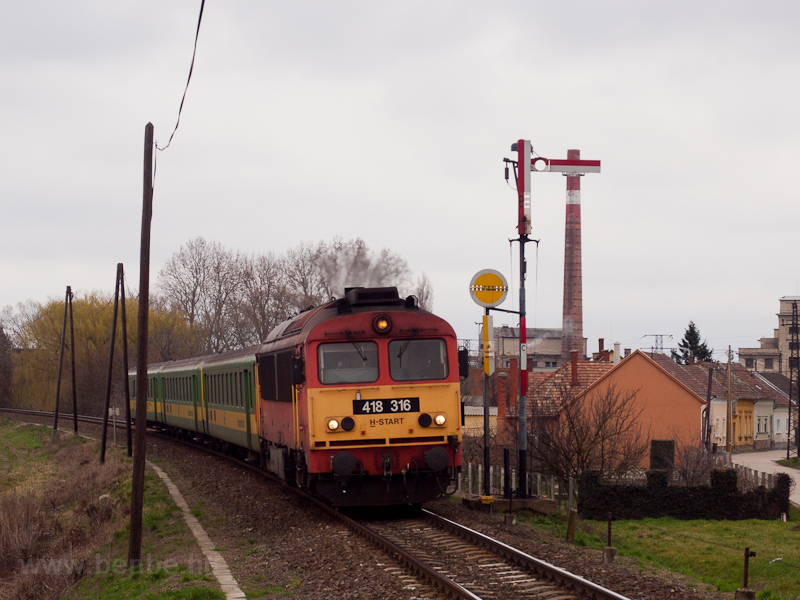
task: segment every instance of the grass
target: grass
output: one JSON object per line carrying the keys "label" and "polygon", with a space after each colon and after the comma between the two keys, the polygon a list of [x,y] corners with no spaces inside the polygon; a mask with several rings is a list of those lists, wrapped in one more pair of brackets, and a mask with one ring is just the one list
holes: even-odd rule
{"label": "grass", "polygon": [[43,426],[31,426],[19,427],[17,423],[9,419],[2,419],[0,423],[0,493],[14,490],[21,485],[35,486],[48,479],[53,469],[46,459],[48,454],[45,450],[48,446],[50,429]]}
{"label": "grass", "polygon": [[114,600],[141,598],[149,599],[166,598],[173,600],[214,600],[225,598],[213,577],[210,566],[202,554],[182,517],[180,509],[176,506],[160,478],[148,470],[145,475],[145,490],[143,516],[142,562],[131,568],[127,561],[130,522],[120,523],[120,528],[108,543],[101,548],[97,555],[101,561],[99,567],[88,577],[81,582],[68,598],[72,600],[93,600],[97,597]]}
{"label": "grass", "polygon": [[[800,511],[792,506],[788,522],[756,520],[734,521],[681,521],[669,518],[617,521],[612,523],[612,545],[617,548],[619,555],[637,558],[643,567],[665,569],[687,575],[712,586],[723,592],[732,592],[743,586],[744,555],[746,546],[757,554],[749,560],[749,587],[755,591],[758,600],[800,600]],[[607,522],[581,521],[575,536],[575,543],[599,550],[607,544]],[[566,520],[562,517],[542,517],[523,514],[519,520],[550,531],[563,539],[566,535]]]}
{"label": "grass", "polygon": [[162,481],[150,470],[146,470],[143,519],[142,562],[134,567],[129,566],[127,560],[129,534],[132,462],[119,449],[108,447],[104,466],[99,464],[99,442],[62,433],[51,440],[49,427],[22,425],[4,418],[0,423],[0,598],[91,600],[98,598],[117,600],[132,598],[183,600],[214,600],[224,598],[207,562]]}
{"label": "grass", "polygon": [[792,458],[775,461],[780,465],[796,469],[800,469],[800,458],[796,457],[792,457]]}

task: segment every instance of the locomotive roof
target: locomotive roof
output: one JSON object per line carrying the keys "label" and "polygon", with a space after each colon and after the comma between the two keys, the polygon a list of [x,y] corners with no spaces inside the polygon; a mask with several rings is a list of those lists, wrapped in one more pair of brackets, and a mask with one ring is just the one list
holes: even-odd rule
{"label": "locomotive roof", "polygon": [[[148,371],[163,372],[193,371],[201,367],[207,368],[240,362],[253,362],[256,355],[280,349],[293,347],[302,340],[319,324],[347,314],[354,314],[372,311],[388,312],[401,311],[436,317],[431,313],[419,308],[416,297],[412,296],[402,299],[396,287],[383,287],[381,288],[347,288],[343,298],[333,299],[327,303],[317,307],[310,308],[276,326],[262,344],[219,354],[214,354],[148,365]],[[129,375],[136,374],[136,367],[129,369]]]}
{"label": "locomotive roof", "polygon": [[289,346],[306,337],[308,333],[321,323],[343,315],[367,312],[388,312],[399,311],[434,316],[429,312],[419,308],[416,297],[410,296],[404,299],[400,297],[396,287],[384,287],[380,288],[347,288],[343,298],[333,300],[323,305],[308,310],[282,323],[270,332],[263,346],[264,351]]}

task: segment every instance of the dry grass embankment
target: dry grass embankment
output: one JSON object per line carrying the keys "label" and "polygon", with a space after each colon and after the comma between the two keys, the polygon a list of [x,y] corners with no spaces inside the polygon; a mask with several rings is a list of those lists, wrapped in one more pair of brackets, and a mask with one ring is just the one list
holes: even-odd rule
{"label": "dry grass embankment", "polygon": [[108,537],[106,526],[113,517],[125,511],[115,502],[113,494],[120,489],[127,476],[128,468],[117,453],[110,453],[104,465],[97,464],[97,443],[63,433],[52,440],[50,429],[44,426],[19,424],[4,419],[0,423],[0,598],[35,599],[58,596],[85,573],[94,549]]}

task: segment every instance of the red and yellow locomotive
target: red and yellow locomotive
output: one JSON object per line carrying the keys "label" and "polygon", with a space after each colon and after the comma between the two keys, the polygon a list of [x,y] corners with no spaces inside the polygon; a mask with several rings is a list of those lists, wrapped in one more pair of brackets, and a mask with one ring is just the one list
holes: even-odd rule
{"label": "red and yellow locomotive", "polygon": [[233,450],[258,458],[265,468],[338,506],[368,506],[421,503],[436,498],[453,483],[460,468],[461,416],[459,373],[464,370],[466,357],[459,355],[454,330],[442,319],[418,307],[414,296],[401,300],[395,288],[355,288],[346,290],[345,297],[304,312],[276,327],[262,345],[222,355],[148,366],[148,421],[223,442]]}

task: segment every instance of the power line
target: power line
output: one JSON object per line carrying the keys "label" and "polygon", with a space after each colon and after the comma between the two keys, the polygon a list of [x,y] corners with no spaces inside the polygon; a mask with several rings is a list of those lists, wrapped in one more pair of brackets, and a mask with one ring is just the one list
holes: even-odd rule
{"label": "power line", "polygon": [[162,151],[168,148],[179,125],[182,110],[192,75],[196,54],[200,28],[201,24],[205,0],[201,0],[201,4],[197,26],[193,53],[188,76],[186,85],[180,105],[176,124],[167,144],[167,145],[160,149],[156,143],[156,149]]}

